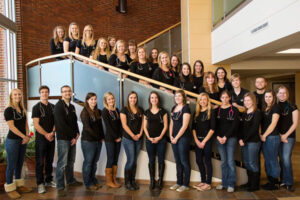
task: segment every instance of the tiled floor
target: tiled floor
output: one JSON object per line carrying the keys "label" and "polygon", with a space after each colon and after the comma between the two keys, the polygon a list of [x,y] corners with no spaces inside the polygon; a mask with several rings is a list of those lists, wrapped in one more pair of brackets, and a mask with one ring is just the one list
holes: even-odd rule
{"label": "tiled floor", "polygon": [[[234,200],[239,199],[243,200],[258,199],[271,200],[275,199],[294,200],[300,200],[300,143],[296,143],[294,151],[292,160],[293,160],[295,184],[296,191],[292,193],[285,190],[286,189],[281,189],[277,191],[267,191],[261,190],[252,193],[248,192],[241,191],[237,191],[233,193],[227,193],[225,190],[221,191],[217,191],[214,189],[210,191],[202,192],[197,191],[193,189],[189,191],[181,193],[175,192],[168,189],[166,185],[162,191],[154,190],[153,192],[149,192],[148,185],[140,185],[140,190],[136,191],[127,191],[124,186],[118,189],[114,189],[108,188],[104,186],[96,192],[86,191],[83,186],[70,188],[68,190],[68,196],[60,199],[73,200],[80,200],[78,199],[91,200],[97,199],[106,200],[172,200],[176,199],[181,200],[189,200],[198,199],[205,200],[214,199],[212,200],[219,199]],[[31,186],[35,189],[33,193],[23,195],[21,199],[26,200],[33,200],[42,199],[44,200],[57,199],[56,194],[56,190],[53,188],[48,188],[46,194],[37,194],[37,189],[35,183],[35,178],[31,177],[26,179],[26,185]],[[0,191],[0,200],[4,200],[9,199],[5,193],[6,192]],[[262,177],[261,184],[266,183],[266,179]],[[263,169],[262,176],[265,177]]]}

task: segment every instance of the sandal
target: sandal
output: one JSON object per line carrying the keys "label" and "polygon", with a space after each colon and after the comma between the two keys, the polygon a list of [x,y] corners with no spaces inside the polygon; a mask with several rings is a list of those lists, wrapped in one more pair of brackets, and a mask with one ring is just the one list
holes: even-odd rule
{"label": "sandal", "polygon": [[205,185],[206,184],[201,182],[197,185],[194,185],[193,188],[197,189]]}

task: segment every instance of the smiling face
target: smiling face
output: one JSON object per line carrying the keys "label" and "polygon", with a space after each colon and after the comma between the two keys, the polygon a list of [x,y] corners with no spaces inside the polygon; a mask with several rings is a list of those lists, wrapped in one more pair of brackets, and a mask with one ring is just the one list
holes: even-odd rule
{"label": "smiling face", "polygon": [[215,80],[214,76],[210,75],[208,76],[207,76],[206,80],[208,85],[213,85]]}
{"label": "smiling face", "polygon": [[43,100],[48,100],[49,94],[49,90],[45,88],[46,89],[41,89],[40,92],[40,99]]}
{"label": "smiling face", "polygon": [[87,102],[90,108],[93,110],[97,104],[97,97],[95,96],[93,96],[87,100]]}
{"label": "smiling face", "polygon": [[136,51],[136,46],[132,44],[130,44],[128,48],[130,53],[135,53]]}
{"label": "smiling face", "polygon": [[179,62],[176,56],[172,56],[171,60],[171,64],[172,68],[177,67],[177,66]]}
{"label": "smiling face", "polygon": [[158,53],[157,49],[153,49],[151,52],[151,54],[153,59],[157,59],[158,57]]}
{"label": "smiling face", "polygon": [[78,35],[79,30],[77,25],[74,24],[70,26],[72,27],[70,28],[71,30],[72,36],[74,36]]}
{"label": "smiling face", "polygon": [[101,40],[100,41],[100,45],[99,43],[100,49],[104,50],[105,48],[106,50],[107,45],[105,40],[103,39]]}
{"label": "smiling face", "polygon": [[185,65],[182,66],[182,74],[185,76],[189,76],[190,74],[190,70],[189,66],[185,64]]}
{"label": "smiling face", "polygon": [[129,98],[129,105],[135,107],[137,103],[137,95],[134,93],[130,95]]}
{"label": "smiling face", "polygon": [[109,95],[106,99],[106,102],[108,106],[109,107],[113,108],[115,105],[115,99],[113,95]]}
{"label": "smiling face", "polygon": [[161,57],[161,63],[164,65],[168,65],[168,60],[169,58],[167,54],[162,54]]}
{"label": "smiling face", "polygon": [[219,69],[217,72],[217,75],[218,79],[224,79],[225,77],[225,71],[223,69]]}
{"label": "smiling face", "polygon": [[115,38],[111,38],[109,41],[109,45],[112,47],[114,47],[116,43],[116,39]]}
{"label": "smiling face", "polygon": [[228,94],[227,93],[223,93],[220,99],[221,99],[222,105],[228,105],[230,100],[230,98]]}
{"label": "smiling face", "polygon": [[233,78],[231,83],[232,83],[233,88],[239,88],[241,84],[241,82],[239,78]]}
{"label": "smiling face", "polygon": [[279,100],[279,101],[283,102],[288,100],[289,96],[287,91],[286,88],[280,88],[278,91],[277,96]]}
{"label": "smiling face", "polygon": [[255,84],[256,88],[256,89],[261,90],[265,89],[266,87],[266,82],[264,78],[256,78]]}
{"label": "smiling face", "polygon": [[146,53],[144,49],[142,48],[141,47],[138,51],[138,58],[141,59],[146,59]]}
{"label": "smiling face", "polygon": [[202,95],[199,101],[199,105],[203,108],[207,107],[208,105],[208,100],[207,96],[203,95],[203,97]]}
{"label": "smiling face", "polygon": [[65,33],[63,29],[59,28],[57,30],[57,34],[60,39],[62,39],[63,38]]}
{"label": "smiling face", "polygon": [[176,93],[174,99],[175,97],[175,103],[178,105],[183,103],[183,100],[184,98],[181,93]]}
{"label": "smiling face", "polygon": [[124,54],[125,52],[125,44],[122,42],[121,42],[117,44],[117,49],[118,53]]}
{"label": "smiling face", "polygon": [[13,90],[11,93],[11,99],[14,104],[19,104],[22,100],[22,95],[21,91],[17,90]]}
{"label": "smiling face", "polygon": [[91,27],[90,26],[86,26],[84,29],[84,33],[86,38],[91,38],[93,33],[93,31]]}
{"label": "smiling face", "polygon": [[201,73],[202,67],[201,63],[200,62],[196,62],[195,66],[194,70],[195,68],[195,73]]}
{"label": "smiling face", "polygon": [[249,97],[251,96],[246,96],[244,99],[244,106],[248,109],[252,108],[254,105],[254,104],[251,98]]}
{"label": "smiling face", "polygon": [[157,106],[159,102],[159,98],[158,98],[157,94],[153,93],[150,95],[150,102],[152,106]]}
{"label": "smiling face", "polygon": [[271,106],[274,98],[271,92],[267,92],[268,93],[265,93],[264,97],[265,103],[266,101],[267,106]]}
{"label": "smiling face", "polygon": [[72,95],[72,91],[70,87],[63,87],[61,90],[61,94],[62,98],[66,100],[70,100]]}

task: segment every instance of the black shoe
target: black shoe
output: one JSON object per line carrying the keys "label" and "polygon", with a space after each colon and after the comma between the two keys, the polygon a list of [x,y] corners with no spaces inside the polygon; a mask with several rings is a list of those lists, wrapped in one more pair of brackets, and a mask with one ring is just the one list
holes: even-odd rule
{"label": "black shoe", "polygon": [[295,187],[294,189],[293,185],[286,185],[285,187],[288,191],[293,192],[295,191]]}
{"label": "black shoe", "polygon": [[250,192],[251,192],[259,190],[260,178],[260,173],[258,172],[251,172],[250,181],[250,187],[246,190]]}
{"label": "black shoe", "polygon": [[163,188],[163,178],[164,174],[165,164],[163,163],[164,164],[159,164],[159,178],[158,183],[158,187],[161,191]]}
{"label": "black shoe", "polygon": [[131,185],[131,171],[126,171],[125,169],[125,173],[124,171],[125,175],[124,174],[125,179],[125,185],[126,189],[131,190],[132,191],[136,189]]}
{"label": "black shoe", "polygon": [[83,184],[83,183],[76,180],[75,181],[67,185],[70,186],[76,186],[74,187],[78,186],[82,186]]}
{"label": "black shoe", "polygon": [[279,188],[278,179],[276,178],[274,178],[270,176],[269,178],[268,176],[269,182],[263,185],[262,188],[265,190],[278,190]]}
{"label": "black shoe", "polygon": [[57,196],[59,197],[63,197],[67,196],[67,193],[65,189],[61,189],[57,190]]}
{"label": "black shoe", "polygon": [[251,173],[248,169],[247,172],[248,179],[247,183],[239,186],[239,189],[242,190],[248,190],[248,189],[250,186],[250,181]]}
{"label": "black shoe", "polygon": [[150,178],[150,182],[149,189],[152,190],[155,188],[155,164],[148,164]]}
{"label": "black shoe", "polygon": [[134,190],[138,190],[139,189],[139,185],[137,184],[135,180],[136,170],[136,165],[134,166],[133,167],[131,171],[131,184],[133,187],[134,188],[136,189]]}

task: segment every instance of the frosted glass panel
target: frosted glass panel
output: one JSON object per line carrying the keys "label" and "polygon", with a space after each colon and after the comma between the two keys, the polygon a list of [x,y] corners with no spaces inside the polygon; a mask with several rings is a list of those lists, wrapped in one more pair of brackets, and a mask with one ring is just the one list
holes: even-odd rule
{"label": "frosted glass panel", "polygon": [[27,79],[28,85],[28,97],[39,97],[39,92],[38,90],[40,86],[40,77],[39,66],[35,66],[30,68],[27,70],[27,75],[28,81]]}

